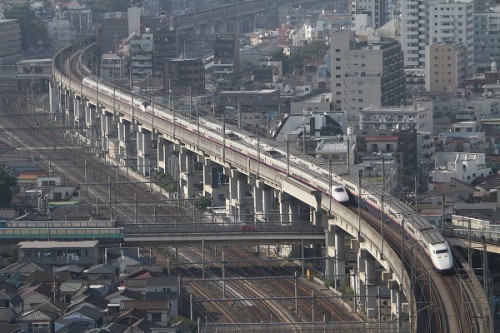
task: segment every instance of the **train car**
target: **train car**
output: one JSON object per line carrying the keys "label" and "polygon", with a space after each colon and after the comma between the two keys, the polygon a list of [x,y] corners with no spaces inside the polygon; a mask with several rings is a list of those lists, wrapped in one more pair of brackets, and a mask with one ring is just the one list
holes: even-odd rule
{"label": "train car", "polygon": [[332,196],[336,201],[341,203],[345,203],[349,202],[349,196],[346,190],[343,186],[335,185],[336,186],[332,186],[332,192],[331,190]]}
{"label": "train car", "polygon": [[[360,192],[357,178],[345,174],[345,170],[341,170],[335,166],[328,168],[320,161],[304,156],[298,157],[290,154],[286,160],[287,153],[277,145],[265,140],[259,143],[259,148],[255,139],[249,138],[247,134],[231,129],[231,136],[224,133],[221,124],[203,119],[195,122],[181,114],[177,114],[174,119],[172,111],[159,105],[153,110],[148,101],[115,88],[110,88],[90,78],[84,78],[82,83],[86,88],[84,92],[92,96],[98,92],[111,96],[118,101],[118,105],[122,110],[133,109],[148,113],[162,120],[176,125],[179,130],[195,135],[204,140],[207,147],[217,148],[222,153],[222,144],[232,154],[239,154],[270,167],[279,173],[289,176],[303,184],[309,186],[342,203],[348,203],[351,195],[353,200],[359,200],[363,206],[369,208],[376,214],[382,213],[394,225],[402,229],[408,237],[413,239],[424,251],[437,271],[444,272],[451,270],[453,266],[453,259],[448,245],[442,235],[423,218],[413,211],[408,211],[408,207],[398,200],[382,203],[380,199],[383,196],[390,197],[387,193],[365,182]],[[330,190],[329,185],[334,184]]]}

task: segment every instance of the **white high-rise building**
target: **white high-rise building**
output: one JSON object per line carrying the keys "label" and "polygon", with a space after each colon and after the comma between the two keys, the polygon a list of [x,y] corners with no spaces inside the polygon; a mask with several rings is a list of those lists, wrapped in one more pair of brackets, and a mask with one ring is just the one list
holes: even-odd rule
{"label": "white high-rise building", "polygon": [[454,1],[447,1],[429,5],[429,44],[444,43],[455,43],[464,45],[467,51],[467,57],[466,61],[467,75],[472,75],[474,71],[474,26],[473,21],[474,7],[473,0],[456,0]]}
{"label": "white high-rise building", "polygon": [[499,29],[500,25],[500,6],[492,8],[491,12],[481,12],[474,14],[474,63],[476,72],[486,72],[491,70],[492,63],[500,64],[500,43],[497,42],[500,38],[500,33]]}
{"label": "white high-rise building", "polygon": [[428,18],[427,13],[428,9],[427,4],[432,0],[401,0],[401,42],[404,58],[405,69],[418,68],[423,68],[425,65],[425,47],[428,43]]}
{"label": "white high-rise building", "polygon": [[474,4],[472,0],[402,0],[401,5],[401,33],[402,47],[404,54],[405,69],[425,68],[425,47],[430,44],[447,42],[450,43],[461,43],[466,47],[470,54],[467,62],[472,74],[474,58],[473,51],[473,8]]}

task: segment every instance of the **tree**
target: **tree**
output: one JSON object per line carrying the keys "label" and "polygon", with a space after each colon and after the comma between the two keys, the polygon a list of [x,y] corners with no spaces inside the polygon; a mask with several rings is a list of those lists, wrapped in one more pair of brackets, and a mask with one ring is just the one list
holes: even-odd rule
{"label": "tree", "polygon": [[207,208],[212,206],[212,199],[207,197],[200,197],[196,199],[195,199],[193,203],[193,205],[197,208],[201,210],[206,210]]}
{"label": "tree", "polygon": [[295,68],[303,68],[303,62],[307,59],[312,60],[317,59],[323,56],[327,49],[326,43],[323,41],[313,41],[312,43],[306,44],[301,47],[299,51],[293,53],[289,56],[284,55],[283,51],[280,51],[273,54],[273,60],[280,61],[281,59],[283,66],[283,70],[285,74],[291,74]]}
{"label": "tree", "polygon": [[6,19],[17,19],[20,27],[22,40],[22,47],[23,51],[27,51],[32,46],[44,44],[48,42],[48,37],[46,24],[36,16],[35,12],[26,5],[21,5],[19,6],[14,6],[5,10],[4,14]]}
{"label": "tree", "polygon": [[176,180],[169,174],[156,174],[156,176],[157,184],[168,192],[171,193],[177,192],[178,188],[178,184]]}
{"label": "tree", "polygon": [[3,206],[10,204],[13,196],[14,190],[17,185],[17,179],[10,175],[6,168],[2,166],[0,172],[0,205]]}

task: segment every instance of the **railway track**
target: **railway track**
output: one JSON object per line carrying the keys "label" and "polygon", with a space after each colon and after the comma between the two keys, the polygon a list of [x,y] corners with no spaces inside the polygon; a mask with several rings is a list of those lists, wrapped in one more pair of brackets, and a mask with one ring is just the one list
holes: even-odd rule
{"label": "railway track", "polygon": [[[416,300],[417,312],[414,316],[420,332],[475,332],[470,312],[466,310],[465,305],[469,302],[463,291],[464,285],[460,283],[459,268],[455,265],[454,272],[449,276],[440,275],[434,271],[428,259],[418,245],[405,237],[401,238],[401,232],[390,226],[384,229],[385,238],[395,251],[402,254],[406,269],[412,277]],[[376,220],[372,215],[362,211],[362,217],[380,233],[380,220]]]}

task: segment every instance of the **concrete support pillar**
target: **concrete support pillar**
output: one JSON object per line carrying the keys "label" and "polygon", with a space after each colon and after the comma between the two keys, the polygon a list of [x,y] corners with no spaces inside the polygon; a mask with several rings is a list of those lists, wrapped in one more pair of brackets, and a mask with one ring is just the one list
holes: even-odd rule
{"label": "concrete support pillar", "polygon": [[233,220],[236,222],[245,222],[247,213],[248,213],[245,209],[245,200],[246,194],[247,178],[244,174],[240,174],[237,169],[229,169],[227,173],[225,173],[229,175],[229,194],[231,215]]}
{"label": "concrete support pillar", "polygon": [[281,192],[279,194],[280,198],[279,202],[280,206],[280,222],[283,223],[287,223],[291,222],[290,219],[290,198],[288,194]]}
{"label": "concrete support pillar", "polygon": [[288,207],[289,221],[292,223],[300,223],[300,201],[294,198],[290,197]]}
{"label": "concrete support pillar", "polygon": [[137,168],[138,172],[144,176],[149,176],[150,170],[150,158],[149,153],[150,155],[151,139],[151,134],[148,130],[142,129],[137,134]]}
{"label": "concrete support pillar", "polygon": [[[160,171],[164,173],[168,173],[173,176],[177,176],[171,172],[171,168],[169,164],[171,157],[174,153],[174,144],[166,140],[162,137],[158,137],[158,145],[157,149],[158,161],[158,167]],[[178,170],[178,162],[175,169]]]}
{"label": "concrete support pillar", "polygon": [[357,262],[356,268],[357,276],[354,276],[353,280],[358,282],[358,286],[352,286],[355,292],[355,296],[359,296],[355,300],[357,303],[359,310],[364,311],[365,309],[365,300],[364,296],[366,295],[366,289],[365,261],[366,251],[359,248],[356,256]]}
{"label": "concrete support pillar", "polygon": [[366,297],[365,298],[364,306],[366,313],[369,317],[375,317],[377,314],[377,294],[378,292],[376,284],[376,261],[369,253],[365,252],[364,257],[364,270],[365,278],[364,280]]}
{"label": "concrete support pillar", "polygon": [[181,147],[179,155],[180,184],[183,194],[184,198],[194,198],[193,176],[194,177],[193,173],[194,165],[193,157],[192,153],[185,148],[186,147]]}
{"label": "concrete support pillar", "polygon": [[94,147],[94,143],[97,139],[97,128],[96,123],[97,115],[97,111],[95,106],[87,103],[85,110],[85,126],[86,124],[85,136],[87,140],[87,143]]}
{"label": "concrete support pillar", "polygon": [[327,226],[327,228],[325,228],[325,247],[326,251],[325,255],[328,257],[325,261],[325,275],[328,277],[332,277],[335,273],[335,235],[334,231],[332,231],[333,226]]}
{"label": "concrete support pillar", "polygon": [[264,217],[263,210],[263,204],[264,206],[263,197],[263,189],[265,185],[263,181],[259,180],[256,180],[255,185],[253,189],[254,209],[254,214],[256,219],[260,221],[262,221]]}
{"label": "concrete support pillar", "polygon": [[157,142],[157,158],[158,172],[163,173],[165,172],[165,151],[163,145],[165,140],[163,137],[159,136],[158,135]]}
{"label": "concrete support pillar", "polygon": [[231,205],[234,205],[238,198],[238,190],[237,183],[238,171],[234,169],[230,169],[229,172],[229,197],[231,201]]}
{"label": "concrete support pillar", "polygon": [[266,186],[264,186],[262,190],[262,204],[263,202],[262,210],[264,221],[270,222],[271,218],[271,210],[273,198],[273,191],[270,187]]}
{"label": "concrete support pillar", "polygon": [[[203,162],[203,183],[205,188],[205,186],[211,189],[213,188],[213,181],[212,179],[213,171],[211,159],[205,158]],[[208,192],[205,189],[204,192]]]}
{"label": "concrete support pillar", "polygon": [[401,294],[398,289],[390,289],[391,307],[391,313],[394,318],[399,318],[400,316],[400,311],[401,307],[400,306],[402,302],[401,298]]}
{"label": "concrete support pillar", "polygon": [[84,127],[85,111],[85,104],[84,104],[79,96],[76,96],[74,100],[74,115],[73,117],[74,121],[74,125],[77,129],[77,131],[81,131],[79,130]]}
{"label": "concrete support pillar", "polygon": [[244,205],[246,196],[247,180],[247,179],[246,175],[240,173],[237,177],[237,198],[240,204],[240,205]]}
{"label": "concrete support pillar", "polygon": [[107,152],[109,148],[108,144],[109,142],[110,135],[113,130],[113,115],[109,113],[105,112],[103,116],[101,116],[101,127],[102,131],[101,140],[101,147],[102,151]]}
{"label": "concrete support pillar", "polygon": [[335,274],[338,278],[336,279],[339,286],[346,285],[347,279],[345,275],[346,274],[345,267],[345,253],[346,255],[345,246],[345,231],[339,228],[334,229],[335,245],[335,256],[336,260],[334,276]]}
{"label": "concrete support pillar", "polygon": [[118,124],[118,139],[120,142],[119,144],[120,148],[120,154],[124,157],[126,166],[129,166],[128,161],[131,151],[132,153],[132,148],[130,144],[130,129],[131,125],[128,121],[124,120],[121,120]]}

